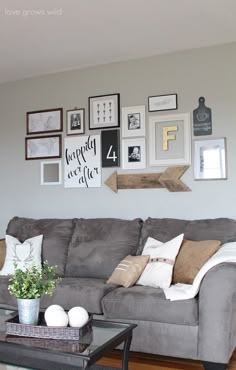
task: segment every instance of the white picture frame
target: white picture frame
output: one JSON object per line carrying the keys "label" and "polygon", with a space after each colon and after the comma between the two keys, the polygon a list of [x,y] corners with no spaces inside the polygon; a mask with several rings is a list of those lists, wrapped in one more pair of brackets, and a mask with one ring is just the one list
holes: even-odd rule
{"label": "white picture frame", "polygon": [[[149,118],[149,162],[150,166],[166,166],[191,165],[191,136],[190,113],[181,113],[177,114],[154,116]],[[167,150],[164,145],[164,141],[167,142]]]}
{"label": "white picture frame", "polygon": [[145,106],[143,105],[141,106],[123,107],[122,110],[122,136],[125,137],[130,137],[145,136],[146,129],[145,128]]}
{"label": "white picture frame", "polygon": [[40,184],[43,185],[58,185],[62,184],[62,169],[61,160],[56,160],[54,161],[42,161],[40,167],[41,171],[40,172]]}
{"label": "white picture frame", "polygon": [[131,139],[123,139],[122,142],[122,168],[125,169],[145,169],[146,167],[146,153],[145,138],[133,138]]}
{"label": "white picture frame", "polygon": [[210,139],[206,139],[194,140],[194,180],[223,180],[227,179],[226,153],[226,138],[214,138]]}

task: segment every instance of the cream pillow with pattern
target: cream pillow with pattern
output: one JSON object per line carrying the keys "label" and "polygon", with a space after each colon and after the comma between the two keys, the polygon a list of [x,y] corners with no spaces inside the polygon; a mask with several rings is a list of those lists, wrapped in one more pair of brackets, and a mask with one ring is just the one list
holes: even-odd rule
{"label": "cream pillow with pattern", "polygon": [[6,275],[13,274],[15,269],[13,264],[16,263],[18,268],[24,270],[33,264],[41,268],[41,255],[43,235],[33,237],[26,240],[22,243],[17,239],[7,234],[5,239],[6,245],[6,256],[4,264],[2,270],[0,271],[0,275]]}
{"label": "cream pillow with pattern", "polygon": [[178,253],[183,240],[184,234],[180,234],[180,235],[165,243],[154,239],[155,238],[149,237],[147,240],[143,250],[142,255],[150,255],[150,259],[143,272],[136,284],[140,285],[154,287],[167,288],[171,285],[174,263],[175,265],[175,260]]}

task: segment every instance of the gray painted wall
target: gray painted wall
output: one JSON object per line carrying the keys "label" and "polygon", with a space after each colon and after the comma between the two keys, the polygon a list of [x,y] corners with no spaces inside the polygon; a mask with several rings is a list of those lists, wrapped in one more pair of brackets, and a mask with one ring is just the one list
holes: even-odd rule
{"label": "gray painted wall", "polygon": [[[235,167],[236,147],[235,143],[236,137],[236,43],[218,47],[206,48],[131,61],[59,73],[0,85],[0,171],[1,175],[0,188],[1,207],[0,218],[0,236],[4,236],[8,220],[15,215],[37,218],[48,217],[117,217],[130,219],[136,217],[168,217],[192,219],[223,217],[236,218],[236,171]],[[121,96],[121,107],[147,104],[148,96],[161,94],[178,93],[179,109],[172,113],[183,112],[192,112],[197,105],[199,96],[205,96],[207,106],[212,108],[213,128],[213,137],[227,137],[228,179],[215,181],[194,181],[192,165],[181,179],[193,190],[186,193],[169,193],[166,189],[133,190],[121,190],[117,195],[104,185],[100,188],[78,189],[64,189],[63,185],[57,186],[40,186],[40,160],[25,161],[24,144],[26,133],[26,111],[59,107],[64,107],[64,134],[65,132],[65,111],[76,107],[86,107],[86,127],[88,116],[88,97],[90,96],[120,92]],[[112,173],[114,169],[105,169],[102,174],[102,182]],[[163,172],[163,167],[152,168],[145,171]]]}

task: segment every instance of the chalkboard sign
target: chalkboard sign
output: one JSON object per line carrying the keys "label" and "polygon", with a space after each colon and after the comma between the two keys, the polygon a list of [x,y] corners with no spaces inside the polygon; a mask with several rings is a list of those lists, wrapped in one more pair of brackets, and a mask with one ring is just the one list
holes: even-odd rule
{"label": "chalkboard sign", "polygon": [[199,101],[199,106],[193,111],[193,115],[194,135],[196,136],[211,135],[212,133],[212,122],[211,109],[205,106],[205,98],[200,96]]}
{"label": "chalkboard sign", "polygon": [[101,134],[102,144],[102,167],[119,167],[120,165],[120,149],[119,136],[120,138],[119,130],[103,130]]}

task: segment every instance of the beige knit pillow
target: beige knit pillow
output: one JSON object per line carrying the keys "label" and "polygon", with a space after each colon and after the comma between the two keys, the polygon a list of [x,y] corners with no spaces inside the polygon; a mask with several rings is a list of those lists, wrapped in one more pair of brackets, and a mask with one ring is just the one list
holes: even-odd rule
{"label": "beige knit pillow", "polygon": [[221,241],[215,240],[193,241],[188,240],[184,240],[181,246],[178,254],[176,258],[173,273],[172,284],[181,283],[192,284],[195,277],[201,268],[208,260],[219,248],[221,244]]}
{"label": "beige knit pillow", "polygon": [[107,279],[107,283],[109,283],[123,286],[127,288],[135,284],[145,267],[149,260],[149,256],[133,256],[129,255],[119,263],[108,280]]}
{"label": "beige knit pillow", "polygon": [[1,239],[0,242],[0,270],[1,270],[5,261],[6,253],[6,246],[5,239]]}

